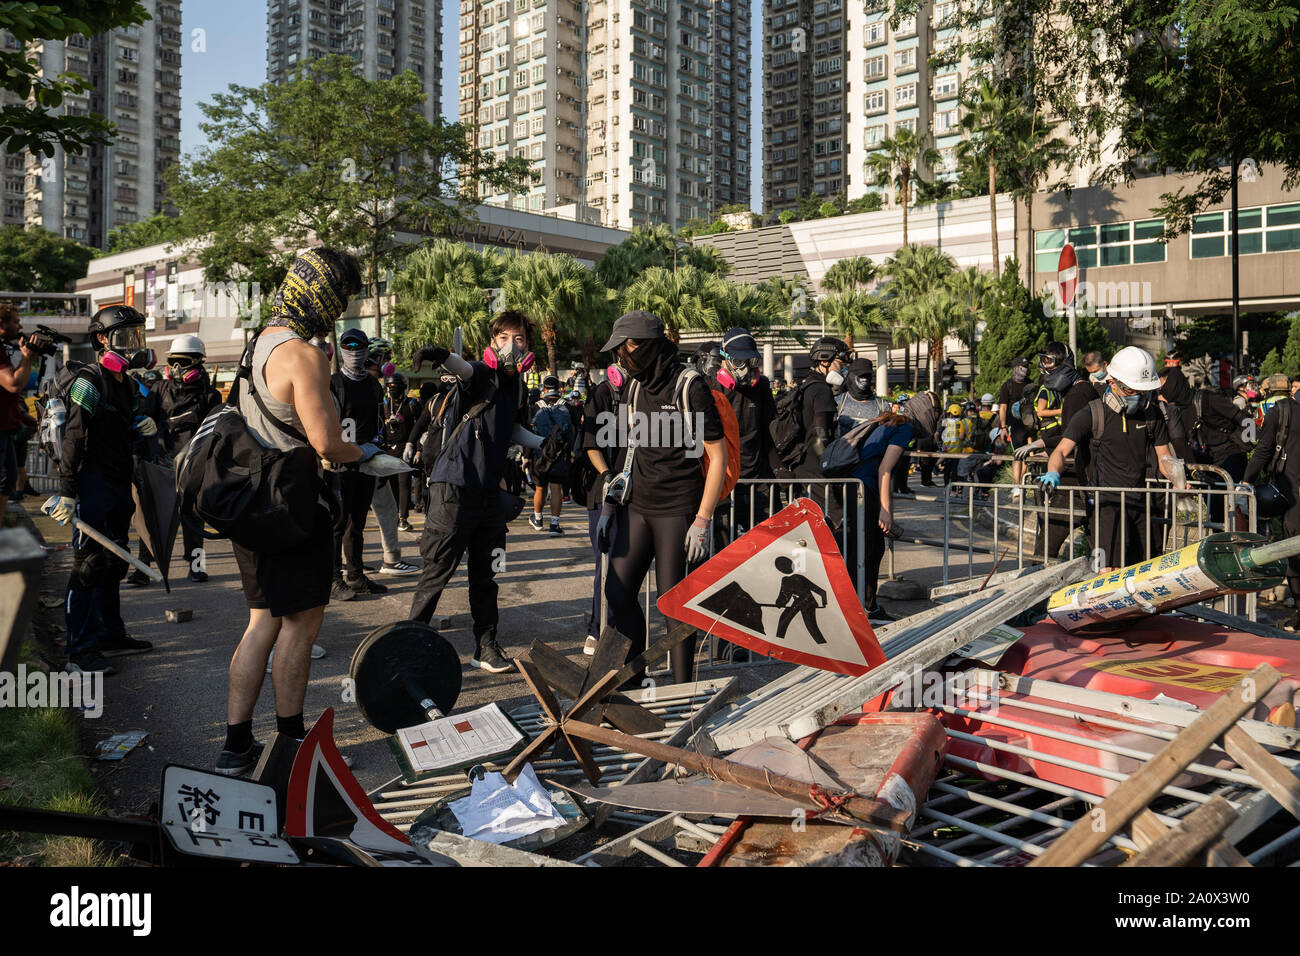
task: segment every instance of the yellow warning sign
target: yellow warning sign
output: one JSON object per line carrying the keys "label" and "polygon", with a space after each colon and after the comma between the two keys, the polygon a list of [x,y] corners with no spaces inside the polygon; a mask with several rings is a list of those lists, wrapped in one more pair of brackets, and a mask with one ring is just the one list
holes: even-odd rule
{"label": "yellow warning sign", "polygon": [[1086,664],[1089,668],[1142,681],[1213,692],[1223,692],[1235,686],[1248,671],[1247,669],[1202,664],[1182,659],[1160,658],[1111,661],[1094,661]]}

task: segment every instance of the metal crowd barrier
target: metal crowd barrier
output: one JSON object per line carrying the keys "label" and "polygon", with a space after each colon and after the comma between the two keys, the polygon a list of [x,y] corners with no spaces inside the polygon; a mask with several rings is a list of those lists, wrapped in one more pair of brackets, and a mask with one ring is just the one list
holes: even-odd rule
{"label": "metal crowd barrier", "polygon": [[[1142,561],[1193,543],[1214,532],[1224,530],[1257,531],[1258,518],[1255,494],[1238,492],[1227,473],[1213,466],[1187,464],[1188,475],[1199,473],[1227,479],[1225,487],[1212,487],[1204,481],[1188,480],[1185,490],[1175,490],[1170,482],[1150,480],[1141,488],[1062,484],[1050,497],[1028,475],[1023,486],[1006,483],[953,482],[944,496],[943,584],[951,583],[952,551],[965,551],[968,578],[976,577],[975,554],[988,554],[995,558],[994,570],[1012,570],[1012,565],[1005,560],[1013,546],[1004,528],[1014,528],[1014,568],[1020,570],[1028,564],[1049,564],[1076,556],[1083,540],[1095,554],[1100,539],[1101,511],[1096,502],[1125,514],[1136,510],[1142,528]],[[1128,554],[1128,522],[1120,520],[1119,555]],[[1256,595],[1245,595],[1245,614],[1252,620],[1256,619]],[[1241,614],[1240,596],[1225,597],[1225,610]],[[977,545],[977,526],[992,527]],[[965,522],[965,545],[960,544],[961,532],[953,523]],[[1118,567],[1131,562],[1112,557],[1108,563]],[[1223,514],[1224,520],[1210,521],[1211,513]],[[1026,537],[1034,535],[1033,549],[1027,548]],[[1058,544],[1057,554],[1049,547],[1054,539]]]}
{"label": "metal crowd barrier", "polygon": [[60,484],[57,469],[34,435],[28,444],[25,470],[29,488],[43,494],[57,492]]}

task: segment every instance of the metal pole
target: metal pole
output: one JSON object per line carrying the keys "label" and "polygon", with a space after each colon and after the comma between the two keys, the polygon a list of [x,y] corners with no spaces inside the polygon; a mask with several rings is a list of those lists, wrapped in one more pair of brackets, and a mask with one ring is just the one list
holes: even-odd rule
{"label": "metal pole", "polygon": [[1239,265],[1238,194],[1239,160],[1233,159],[1231,173],[1231,218],[1232,262],[1231,266],[1232,278],[1232,374],[1236,375],[1239,371],[1240,300],[1239,293]]}

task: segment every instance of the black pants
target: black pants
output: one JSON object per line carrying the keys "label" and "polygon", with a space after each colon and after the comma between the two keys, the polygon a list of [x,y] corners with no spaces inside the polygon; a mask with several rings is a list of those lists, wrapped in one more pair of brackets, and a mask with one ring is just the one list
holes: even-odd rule
{"label": "black pants", "polygon": [[[119,585],[127,570],[127,563],[79,530],[73,537],[73,569],[69,577],[65,605],[65,616],[69,656],[77,655],[97,649],[106,640],[120,640],[127,636],[121,615]],[[127,547],[129,527],[134,508],[129,480],[115,483],[93,472],[83,472],[79,477],[77,517],[123,547]]]}
{"label": "black pants", "polygon": [[468,594],[476,641],[495,633],[498,621],[496,570],[504,558],[507,517],[498,491],[474,492],[439,482],[429,487],[426,521],[420,544],[423,565],[410,610],[410,619],[430,623],[445,587],[468,550]]}
{"label": "black pants", "polygon": [[[879,494],[871,489],[864,486],[864,534],[865,552],[863,566],[864,580],[863,607],[869,610],[876,610],[879,572],[886,546],[886,539],[879,526],[880,508]],[[856,574],[854,566],[850,566],[849,570],[856,587]]]}
{"label": "black pants", "polygon": [[[653,560],[659,594],[663,594],[682,580],[686,573],[685,536],[694,520],[694,514],[649,516],[628,507],[619,511],[616,535],[611,549],[605,596],[617,630],[632,641],[630,657],[639,653],[646,648],[646,620],[640,605],[640,590]],[[690,679],[697,640],[693,634],[670,651],[673,682],[684,683]],[[639,675],[632,680],[639,682]]]}
{"label": "black pants", "polygon": [[1145,560],[1148,555],[1146,508],[1141,504],[1126,500],[1122,509],[1118,497],[1108,497],[1103,494],[1097,506],[1097,523],[1098,533],[1094,548],[1100,548],[1104,554],[1105,567],[1118,568]]}
{"label": "black pants", "polygon": [[891,471],[892,489],[895,493],[909,493],[909,489],[907,484],[911,462],[911,454],[904,452]]}
{"label": "black pants", "polygon": [[[920,457],[920,465],[921,481],[923,485],[933,485],[933,474],[935,467],[936,459],[929,457]],[[938,446],[932,438],[917,438],[916,447],[917,452],[937,452]]]}
{"label": "black pants", "polygon": [[364,536],[364,528],[375,490],[375,478],[358,472],[347,471],[337,474],[336,491],[340,507],[339,517],[334,530],[334,547],[336,560],[341,562],[336,566],[346,571],[349,577],[356,578],[362,574]]}
{"label": "black pants", "polygon": [[392,492],[397,506],[398,519],[403,522],[408,520],[411,504],[411,483],[413,472],[403,472],[380,480],[380,484],[387,484]]}

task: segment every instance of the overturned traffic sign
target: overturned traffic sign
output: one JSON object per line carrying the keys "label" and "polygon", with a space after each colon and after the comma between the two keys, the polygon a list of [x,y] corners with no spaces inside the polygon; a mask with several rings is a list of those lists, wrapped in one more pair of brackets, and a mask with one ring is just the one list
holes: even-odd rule
{"label": "overturned traffic sign", "polygon": [[660,597],[657,605],[662,613],[763,655],[847,675],[862,675],[885,660],[832,534],[815,502],[802,498],[752,529]]}

